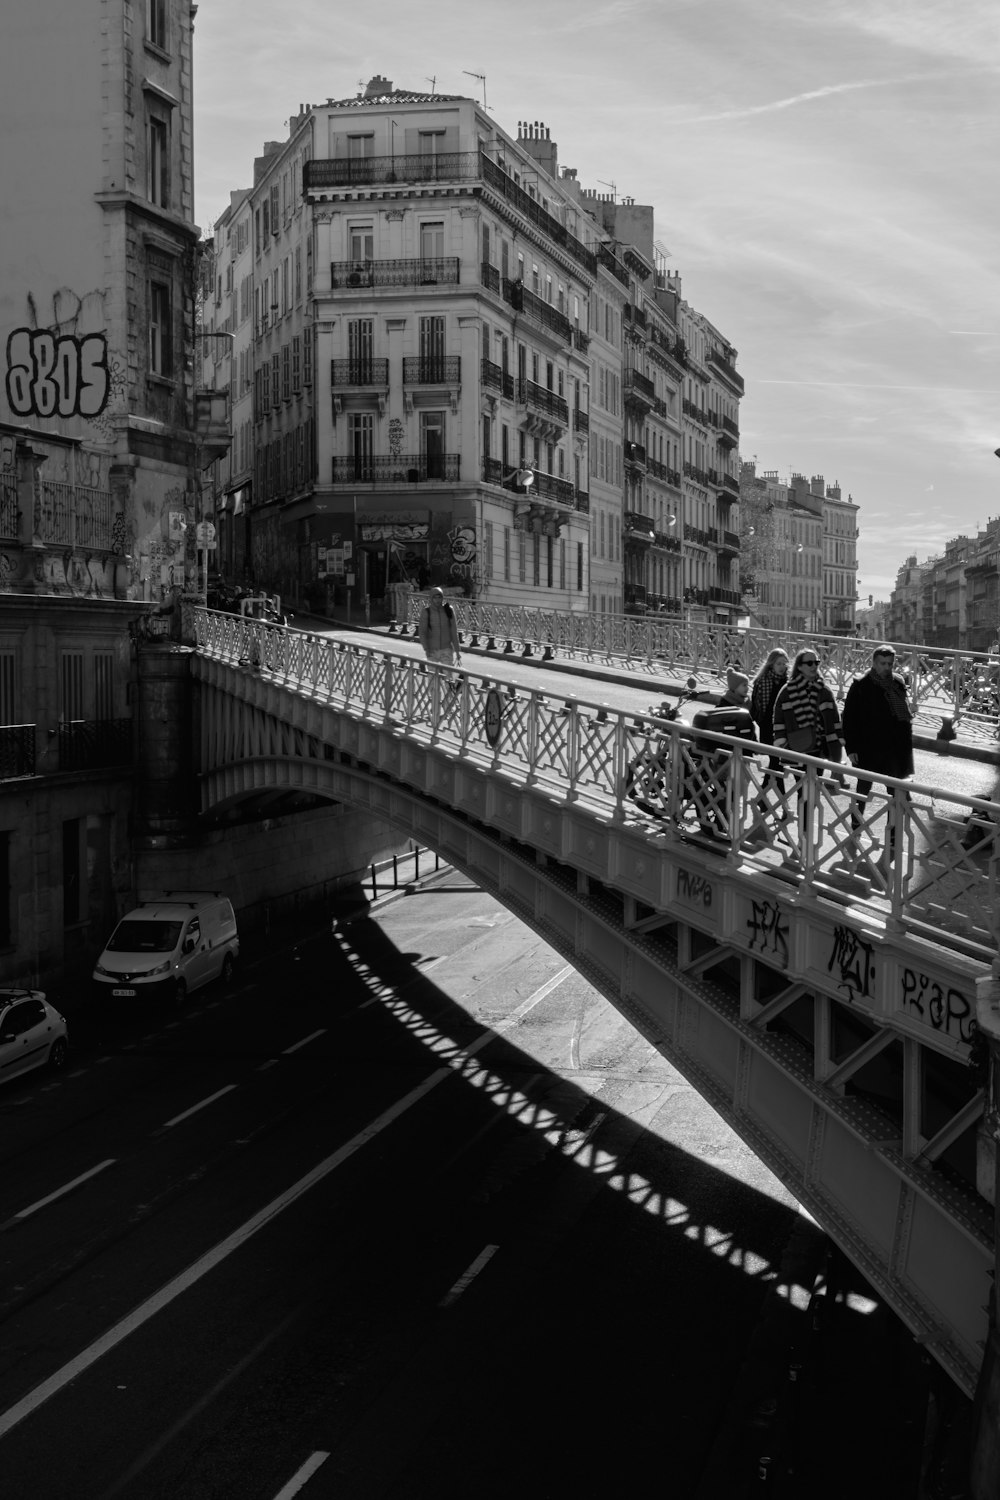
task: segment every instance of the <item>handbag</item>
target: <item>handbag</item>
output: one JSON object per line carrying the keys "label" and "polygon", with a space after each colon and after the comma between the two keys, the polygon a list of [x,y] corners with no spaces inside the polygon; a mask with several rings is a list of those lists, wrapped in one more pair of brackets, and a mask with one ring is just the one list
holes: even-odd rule
{"label": "handbag", "polygon": [[815,729],[809,726],[789,730],[787,738],[788,749],[793,752],[813,755],[817,753],[817,737]]}

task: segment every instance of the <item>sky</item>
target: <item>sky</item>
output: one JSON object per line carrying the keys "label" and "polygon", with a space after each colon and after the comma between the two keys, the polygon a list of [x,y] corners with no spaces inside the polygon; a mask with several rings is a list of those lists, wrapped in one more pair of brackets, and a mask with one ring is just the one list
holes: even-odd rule
{"label": "sky", "polygon": [[266,140],[283,140],[299,104],[353,96],[379,72],[401,89],[473,95],[511,136],[522,118],[547,125],[561,165],[575,167],[583,186],[654,205],[656,234],[682,278],[683,294],[734,345],[747,391],[740,407],[740,455],[786,480],[793,471],[835,482],[859,504],[859,595],[887,599],[907,555],[923,560],[1000,513],[1000,177],[1000,6],[989,0],[545,0],[440,0],[430,9],[389,0],[371,6],[322,0],[199,0],[194,42],[196,219],[206,234],[236,188],[252,184],[253,160]]}

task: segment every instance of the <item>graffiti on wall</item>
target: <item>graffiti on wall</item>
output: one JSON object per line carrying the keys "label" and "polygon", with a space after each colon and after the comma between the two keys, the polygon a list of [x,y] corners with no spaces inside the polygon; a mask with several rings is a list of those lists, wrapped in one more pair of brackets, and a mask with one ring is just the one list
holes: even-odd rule
{"label": "graffiti on wall", "polygon": [[476,553],[476,540],[474,527],[467,525],[457,525],[447,532],[450,549],[450,573],[452,577],[471,580],[474,576]]}
{"label": "graffiti on wall", "polygon": [[23,327],[12,331],[7,342],[6,392],[11,411],[15,416],[41,418],[98,417],[108,404],[110,389],[107,340],[103,333],[84,335],[55,335],[47,330],[34,331]]}

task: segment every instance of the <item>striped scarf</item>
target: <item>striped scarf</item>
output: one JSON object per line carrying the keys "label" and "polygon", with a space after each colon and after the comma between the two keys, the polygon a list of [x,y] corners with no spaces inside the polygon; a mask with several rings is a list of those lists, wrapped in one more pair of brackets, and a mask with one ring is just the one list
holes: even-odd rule
{"label": "striped scarf", "polygon": [[813,728],[818,738],[822,729],[819,707],[821,685],[817,675],[810,679],[800,673],[788,679],[785,702],[792,712],[798,728]]}

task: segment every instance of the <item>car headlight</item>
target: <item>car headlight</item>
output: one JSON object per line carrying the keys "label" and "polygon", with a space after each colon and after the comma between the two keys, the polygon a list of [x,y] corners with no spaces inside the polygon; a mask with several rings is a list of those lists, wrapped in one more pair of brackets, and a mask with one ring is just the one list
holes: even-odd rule
{"label": "car headlight", "polygon": [[145,977],[152,977],[161,975],[169,972],[171,968],[171,962],[168,958],[168,960],[153,968],[147,971]]}
{"label": "car headlight", "polygon": [[112,978],[116,977],[114,974],[99,963],[95,965],[94,973],[105,977]]}

